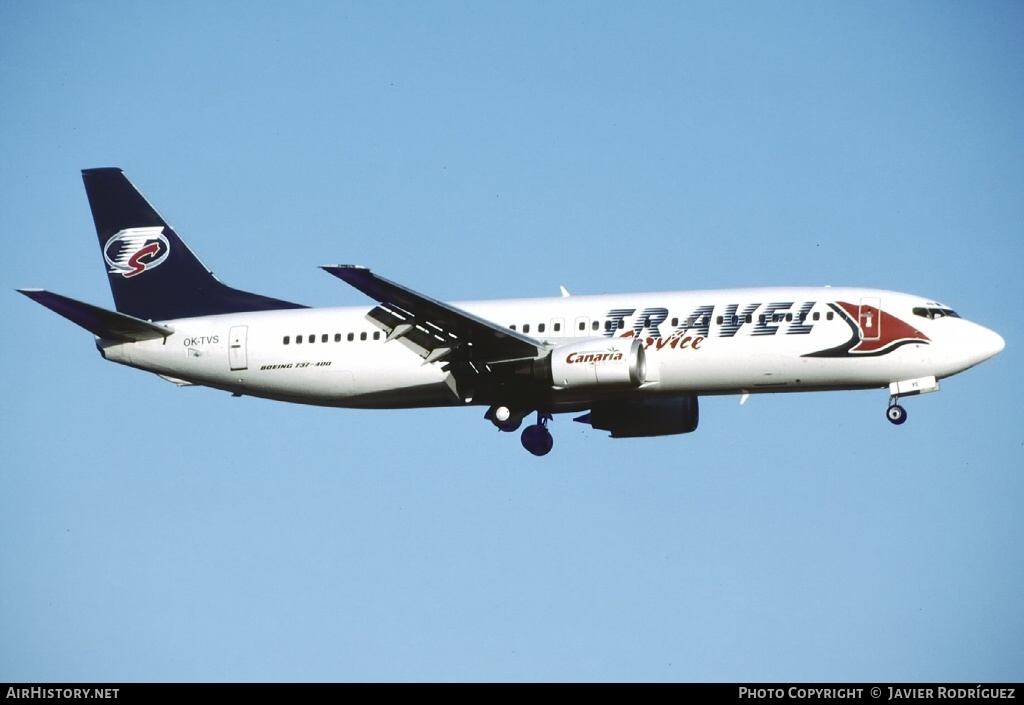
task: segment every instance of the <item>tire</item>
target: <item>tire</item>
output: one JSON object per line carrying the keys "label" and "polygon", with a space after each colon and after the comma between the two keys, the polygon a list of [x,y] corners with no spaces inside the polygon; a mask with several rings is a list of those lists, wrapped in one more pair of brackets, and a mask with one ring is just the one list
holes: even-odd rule
{"label": "tire", "polygon": [[543,426],[539,424],[535,424],[527,427],[522,433],[521,440],[523,447],[535,456],[543,456],[549,453],[553,446],[553,438],[548,430]]}
{"label": "tire", "polygon": [[901,425],[907,420],[907,411],[898,405],[892,405],[887,410],[886,414],[889,421],[895,425]]}

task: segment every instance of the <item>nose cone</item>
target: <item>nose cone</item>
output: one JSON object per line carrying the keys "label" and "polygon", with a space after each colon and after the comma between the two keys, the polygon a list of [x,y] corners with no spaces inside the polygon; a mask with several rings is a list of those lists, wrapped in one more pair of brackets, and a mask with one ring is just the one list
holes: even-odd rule
{"label": "nose cone", "polygon": [[971,336],[971,341],[970,345],[971,349],[970,358],[971,366],[976,365],[993,357],[1003,350],[1005,346],[1005,342],[1002,337],[993,331],[979,327],[979,330]]}

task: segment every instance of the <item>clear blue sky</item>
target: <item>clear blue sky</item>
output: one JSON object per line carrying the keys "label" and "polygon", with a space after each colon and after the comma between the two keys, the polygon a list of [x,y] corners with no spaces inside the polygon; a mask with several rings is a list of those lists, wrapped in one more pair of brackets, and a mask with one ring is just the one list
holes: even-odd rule
{"label": "clear blue sky", "polygon": [[[389,680],[1024,681],[1024,386],[1021,375],[1024,250],[1024,4],[1017,2],[490,3],[486,2],[12,2],[0,4],[0,305],[4,325],[0,523],[0,681]],[[112,304],[78,170],[121,166],[217,274],[233,285],[315,306],[368,303],[317,265],[356,262],[440,299],[595,293],[766,285],[862,285],[934,297],[1004,336],[1008,348],[992,361],[944,382],[942,392],[908,400],[909,422],[898,429],[885,421],[886,391],[705,399],[695,435],[618,442],[559,416],[552,455],[538,460],[482,419],[482,408],[367,412],[300,407],[187,388],[102,361],[87,334],[14,292],[15,287],[44,287],[104,306]]]}

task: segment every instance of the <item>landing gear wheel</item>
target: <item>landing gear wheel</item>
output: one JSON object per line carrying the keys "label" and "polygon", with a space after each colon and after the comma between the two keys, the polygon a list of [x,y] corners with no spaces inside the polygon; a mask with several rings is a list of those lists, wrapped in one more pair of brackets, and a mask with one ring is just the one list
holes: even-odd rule
{"label": "landing gear wheel", "polygon": [[522,418],[513,418],[503,422],[499,422],[495,424],[500,431],[508,433],[515,432],[522,425]]}
{"label": "landing gear wheel", "polygon": [[543,456],[549,453],[553,446],[553,437],[546,427],[547,423],[551,418],[551,414],[543,414],[538,411],[538,423],[528,426],[523,432],[521,436],[521,442],[524,448],[536,456]]}
{"label": "landing gear wheel", "polygon": [[527,426],[521,436],[521,441],[524,448],[536,456],[543,456],[549,453],[553,446],[553,438],[550,432],[543,426],[539,424]]}
{"label": "landing gear wheel", "polygon": [[492,423],[499,431],[509,433],[514,432],[519,429],[527,412],[515,411],[504,405],[494,405],[485,413],[484,417]]}
{"label": "landing gear wheel", "polygon": [[901,425],[907,420],[907,413],[905,409],[894,402],[888,408],[886,413],[889,421],[895,425]]}

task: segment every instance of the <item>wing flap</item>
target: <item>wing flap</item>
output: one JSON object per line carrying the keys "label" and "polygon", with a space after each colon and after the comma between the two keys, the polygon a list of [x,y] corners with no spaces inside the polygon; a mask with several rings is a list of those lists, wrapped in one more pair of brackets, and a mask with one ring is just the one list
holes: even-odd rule
{"label": "wing flap", "polygon": [[396,340],[425,360],[429,357],[434,350],[445,348],[450,349],[459,342],[455,335],[446,335],[430,326],[417,321],[411,313],[383,305],[379,305],[369,312],[365,317],[386,333],[388,341]]}

